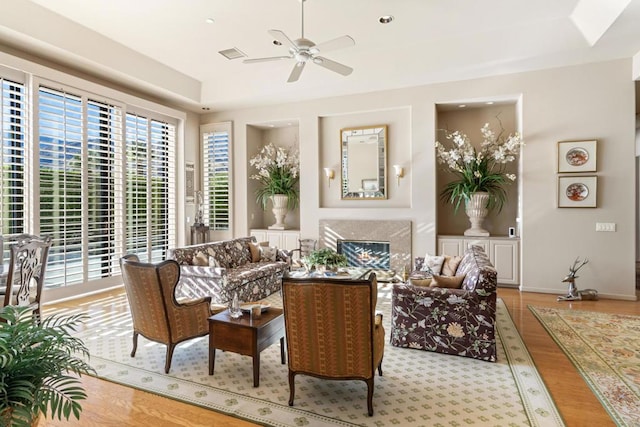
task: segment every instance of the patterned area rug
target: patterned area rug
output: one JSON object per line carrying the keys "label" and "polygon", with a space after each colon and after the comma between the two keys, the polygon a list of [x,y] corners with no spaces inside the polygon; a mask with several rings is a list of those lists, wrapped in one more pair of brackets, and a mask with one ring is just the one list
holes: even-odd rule
{"label": "patterned area rug", "polygon": [[528,307],[576,367],[618,426],[640,426],[640,334],[640,316],[620,315],[583,311],[534,307]]}
{"label": "patterned area rug", "polygon": [[[108,320],[97,315],[87,331],[81,334],[91,352],[91,362],[101,378],[200,406],[267,426],[396,426],[400,425],[431,426],[475,425],[482,426],[563,426],[563,422],[530,357],[503,303],[498,301],[498,363],[492,363],[472,359],[386,345],[382,377],[375,376],[374,417],[367,416],[366,385],[361,381],[328,381],[301,375],[296,376],[296,395],[293,408],[288,406],[289,387],[287,366],[280,363],[280,345],[274,345],[261,352],[260,387],[253,388],[251,358],[228,352],[216,352],[215,375],[208,376],[208,338],[190,340],[177,346],[169,375],[164,375],[165,346],[148,341],[141,336],[135,359],[129,356],[131,345],[131,325],[129,316]],[[391,286],[381,285],[377,309],[383,312],[386,334],[390,331]],[[280,295],[273,295],[266,300],[272,305],[282,307]],[[128,304],[124,295],[106,304]]]}

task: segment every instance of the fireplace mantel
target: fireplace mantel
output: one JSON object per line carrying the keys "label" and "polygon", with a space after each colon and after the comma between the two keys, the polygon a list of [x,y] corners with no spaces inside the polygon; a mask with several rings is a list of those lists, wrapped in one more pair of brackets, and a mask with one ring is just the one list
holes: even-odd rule
{"label": "fireplace mantel", "polygon": [[320,220],[319,227],[320,247],[328,247],[336,250],[338,239],[355,240],[363,240],[386,241],[390,242],[391,269],[401,273],[405,267],[411,268],[412,260],[412,240],[411,221],[405,220],[350,220],[330,219],[328,220]]}

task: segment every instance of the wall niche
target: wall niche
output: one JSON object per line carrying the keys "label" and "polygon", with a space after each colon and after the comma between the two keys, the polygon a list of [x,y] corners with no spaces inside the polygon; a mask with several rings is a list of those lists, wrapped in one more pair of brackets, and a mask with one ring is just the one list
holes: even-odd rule
{"label": "wall niche", "polygon": [[[295,120],[282,121],[247,125],[246,133],[247,153],[247,162],[261,151],[263,147],[272,142],[275,146],[299,151],[299,123]],[[259,186],[259,181],[249,178],[259,172],[252,166],[247,164],[247,183],[248,187],[247,198],[247,207],[248,229],[265,229],[276,222],[270,201],[265,211],[256,200],[255,193]],[[296,230],[300,229],[300,219],[299,208],[288,212],[285,219],[287,229]]]}
{"label": "wall niche", "polygon": [[[463,108],[460,103],[452,104],[437,104],[436,109],[437,114],[436,127],[436,140],[441,142],[445,147],[450,147],[452,142],[445,138],[445,131],[459,131],[466,134],[470,139],[472,144],[479,150],[482,142],[481,128],[485,123],[489,123],[491,129],[498,135],[501,131],[505,138],[519,130],[517,119],[517,104],[515,100],[506,102],[496,102],[490,105],[485,102],[465,103]],[[516,181],[506,185],[507,199],[502,211],[492,210],[484,221],[483,228],[489,231],[491,236],[507,236],[509,227],[514,227],[518,232],[519,202],[519,159],[506,165],[506,173],[516,174]],[[445,185],[455,179],[455,175],[447,171],[445,164],[436,163],[437,172],[436,177],[438,199],[437,206],[437,235],[463,235],[470,224],[462,204],[456,213],[452,204],[442,201],[440,194]]]}

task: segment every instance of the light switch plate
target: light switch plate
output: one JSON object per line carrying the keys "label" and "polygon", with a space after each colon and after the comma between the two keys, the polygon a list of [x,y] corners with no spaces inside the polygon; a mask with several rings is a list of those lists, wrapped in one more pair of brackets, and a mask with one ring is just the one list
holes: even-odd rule
{"label": "light switch plate", "polygon": [[616,223],[596,223],[596,231],[599,232],[615,232],[616,230]]}

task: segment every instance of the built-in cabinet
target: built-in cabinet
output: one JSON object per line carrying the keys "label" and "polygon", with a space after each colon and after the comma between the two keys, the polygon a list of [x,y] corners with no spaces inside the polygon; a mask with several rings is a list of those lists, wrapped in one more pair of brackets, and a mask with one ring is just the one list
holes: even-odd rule
{"label": "built-in cabinet", "polygon": [[466,248],[470,245],[476,245],[481,246],[488,255],[490,260],[496,269],[499,284],[508,285],[519,285],[519,238],[513,238],[497,236],[481,237],[459,236],[438,236],[438,254],[457,255],[462,256]]}
{"label": "built-in cabinet", "polygon": [[249,232],[251,236],[255,236],[258,242],[268,242],[270,247],[276,247],[279,249],[288,250],[299,249],[300,230],[280,230],[258,229],[253,229]]}

